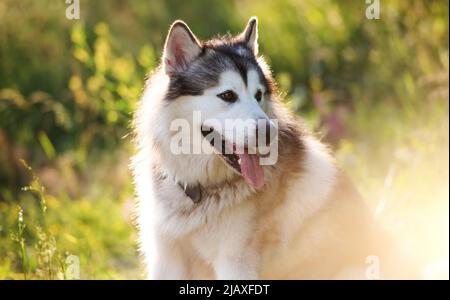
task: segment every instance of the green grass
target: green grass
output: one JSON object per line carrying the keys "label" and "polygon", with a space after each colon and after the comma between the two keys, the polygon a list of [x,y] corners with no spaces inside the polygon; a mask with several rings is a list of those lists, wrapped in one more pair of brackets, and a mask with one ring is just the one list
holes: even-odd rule
{"label": "green grass", "polygon": [[[0,202],[0,279],[64,279],[67,266],[67,258],[71,255],[77,256],[80,264],[80,279],[106,279],[141,278],[142,271],[138,260],[135,229],[132,225],[132,217],[133,201],[131,189],[125,185],[130,185],[129,179],[120,183],[123,192],[113,191],[110,186],[101,187],[101,182],[92,182],[85,186],[86,190],[92,190],[92,194],[75,199],[63,194],[58,196],[47,194],[44,187],[37,177],[33,176],[29,186],[25,188],[19,199],[11,199],[5,202]],[[107,171],[98,173],[99,178],[107,178]],[[107,180],[102,180],[104,185],[113,183]],[[126,168],[118,170],[127,173]]]}

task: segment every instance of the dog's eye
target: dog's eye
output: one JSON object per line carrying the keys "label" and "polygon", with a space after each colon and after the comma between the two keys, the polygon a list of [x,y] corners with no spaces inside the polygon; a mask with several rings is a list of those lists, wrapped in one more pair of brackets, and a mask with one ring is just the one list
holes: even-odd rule
{"label": "dog's eye", "polygon": [[238,97],[236,93],[230,90],[228,90],[224,92],[217,95],[218,97],[227,102],[231,102],[232,103],[236,101],[237,101]]}
{"label": "dog's eye", "polygon": [[257,90],[257,91],[254,97],[255,97],[255,99],[259,102],[261,101],[262,97],[262,92],[261,90]]}

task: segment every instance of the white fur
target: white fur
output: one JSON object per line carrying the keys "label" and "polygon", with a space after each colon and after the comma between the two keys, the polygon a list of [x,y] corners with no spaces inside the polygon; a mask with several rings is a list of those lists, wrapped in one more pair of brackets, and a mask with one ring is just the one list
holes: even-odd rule
{"label": "white fur", "polygon": [[[242,147],[246,139],[254,142],[257,123],[259,119],[270,120],[263,110],[264,99],[259,103],[255,100],[254,96],[258,89],[264,93],[265,89],[259,81],[258,75],[256,71],[250,70],[247,75],[247,87],[244,83],[240,75],[234,71],[225,71],[221,76],[218,86],[206,90],[203,96],[198,97],[193,101],[200,102],[197,107],[201,107],[204,118],[204,125],[210,125],[217,129],[214,125],[218,122],[225,131],[221,133],[227,140],[232,141],[235,139],[237,145]],[[218,100],[216,95],[227,90],[231,90],[237,93],[239,99],[231,105],[223,101]],[[237,130],[233,136],[233,132],[226,123],[227,120],[240,120],[248,122],[247,130]],[[210,120],[214,120],[213,124]]]}

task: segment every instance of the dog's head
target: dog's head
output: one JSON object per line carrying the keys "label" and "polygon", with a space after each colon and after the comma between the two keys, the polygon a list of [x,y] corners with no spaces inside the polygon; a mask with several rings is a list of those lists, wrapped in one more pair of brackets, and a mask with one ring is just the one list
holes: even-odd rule
{"label": "dog's head", "polygon": [[242,175],[249,184],[255,188],[264,186],[264,173],[261,164],[262,157],[270,155],[271,145],[276,134],[276,124],[271,118],[271,96],[274,91],[274,82],[268,67],[261,57],[258,57],[258,23],[256,17],[252,17],[243,32],[236,36],[229,36],[201,42],[183,21],[177,21],[172,24],[166,39],[162,61],[161,71],[168,80],[164,98],[164,110],[170,110],[171,120],[178,121],[170,130],[179,130],[182,124],[188,124],[191,130],[172,133],[172,137],[179,138],[172,144],[188,151],[195,152],[196,134],[200,137],[201,151],[205,150],[205,144],[214,151],[209,155],[218,155],[226,165]]}

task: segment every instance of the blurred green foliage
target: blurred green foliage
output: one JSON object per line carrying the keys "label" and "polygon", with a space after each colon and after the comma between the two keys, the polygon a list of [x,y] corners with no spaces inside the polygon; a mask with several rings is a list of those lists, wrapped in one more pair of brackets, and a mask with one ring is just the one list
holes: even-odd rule
{"label": "blurred green foliage", "polygon": [[[430,248],[440,238],[429,233],[437,230],[424,216],[408,215],[412,207],[440,209],[447,204],[447,214],[439,217],[448,221],[448,122],[449,22],[448,1],[381,1],[381,19],[369,20],[365,18],[366,1],[299,0],[189,1],[137,0],[81,1],[81,20],[66,20],[64,1],[0,0],[0,278],[20,278],[23,274],[17,240],[11,239],[11,231],[18,226],[17,206],[22,207],[26,226],[23,233],[30,259],[28,264],[31,277],[40,278],[38,256],[39,228],[43,228],[47,241],[54,237],[52,244],[64,256],[67,251],[79,255],[84,267],[83,278],[110,278],[139,277],[133,231],[126,211],[133,196],[126,160],[132,151],[129,138],[131,118],[147,74],[158,64],[168,26],[176,19],[184,19],[200,39],[206,39],[219,33],[239,33],[251,15],[259,17],[260,51],[270,63],[288,105],[335,148],[338,159],[375,207],[379,200],[393,206],[392,212],[429,237]],[[48,211],[40,217],[39,196],[20,190],[34,180],[18,159],[26,159],[47,188]],[[448,252],[448,239],[446,248],[437,250],[432,254],[439,257]],[[430,200],[430,188],[436,185],[441,187]],[[42,224],[44,218],[50,225],[45,229]]]}

